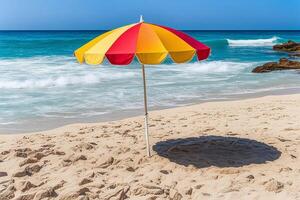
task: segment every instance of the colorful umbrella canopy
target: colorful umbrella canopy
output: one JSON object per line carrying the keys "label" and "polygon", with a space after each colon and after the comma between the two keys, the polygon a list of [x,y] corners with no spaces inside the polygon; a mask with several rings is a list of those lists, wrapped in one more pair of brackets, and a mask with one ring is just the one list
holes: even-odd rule
{"label": "colorful umbrella canopy", "polygon": [[158,64],[164,61],[168,54],[175,63],[182,63],[190,61],[196,53],[198,60],[202,60],[208,57],[210,52],[210,48],[182,32],[172,29],[168,27],[142,22],[121,27],[105,33],[97,37],[75,51],[75,55],[80,63],[87,62],[85,63],[95,65],[103,63],[105,56],[112,65],[127,65],[131,63],[135,56],[136,56],[141,64]]}
{"label": "colorful umbrella canopy", "polygon": [[182,63],[190,61],[196,53],[198,60],[206,59],[210,53],[210,48],[184,33],[168,27],[143,22],[142,17],[141,18],[140,23],[137,23],[121,27],[105,33],[97,37],[81,47],[74,52],[77,59],[80,63],[85,62],[92,65],[101,64],[106,57],[109,62],[114,65],[127,65],[131,63],[135,56],[142,65],[142,70],[144,90],[145,127],[145,131],[147,151],[148,156],[150,156],[150,149],[148,131],[148,114],[147,101],[146,86],[145,69],[144,64],[154,65],[155,64],[159,64],[165,60],[165,58],[169,55],[174,62],[178,63]]}

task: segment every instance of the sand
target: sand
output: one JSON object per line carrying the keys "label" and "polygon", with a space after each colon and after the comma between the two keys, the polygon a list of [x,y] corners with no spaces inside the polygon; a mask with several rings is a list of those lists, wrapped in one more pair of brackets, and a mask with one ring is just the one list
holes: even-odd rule
{"label": "sand", "polygon": [[39,133],[8,135],[0,135],[0,200],[13,199],[25,200],[34,199],[171,199],[177,200],[185,199],[300,199],[300,95],[269,96],[260,98],[235,101],[205,103],[197,105],[150,112],[150,141],[153,146],[152,157],[146,157],[145,143],[143,131],[143,116],[135,117],[113,122],[86,124],[75,124]]}

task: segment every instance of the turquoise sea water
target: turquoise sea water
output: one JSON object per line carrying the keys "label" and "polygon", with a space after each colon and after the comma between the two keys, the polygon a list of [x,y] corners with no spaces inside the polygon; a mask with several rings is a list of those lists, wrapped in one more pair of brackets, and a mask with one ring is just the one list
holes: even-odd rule
{"label": "turquoise sea water", "polygon": [[[78,64],[73,56],[73,51],[94,37],[98,35],[103,31],[48,31],[41,32],[35,31],[15,32],[5,31],[0,33],[0,133],[31,131],[43,129],[74,122],[107,120],[117,118],[134,112],[142,114],[143,102],[143,92],[140,66],[135,62],[128,66],[113,66],[106,64],[96,67]],[[271,48],[273,44],[284,42],[290,39],[300,42],[300,31],[186,31],[192,36],[211,47],[212,53],[208,60],[200,62],[193,61],[187,64],[172,64],[168,60],[163,64],[155,66],[147,66],[148,99],[150,108],[169,107],[184,105],[197,102],[221,99],[241,98],[246,94],[255,94],[261,92],[271,92],[281,89],[300,89],[300,74],[296,71],[275,72],[266,74],[252,74],[251,70],[256,66],[269,61],[276,61],[282,57],[288,57],[285,53],[274,52]]]}

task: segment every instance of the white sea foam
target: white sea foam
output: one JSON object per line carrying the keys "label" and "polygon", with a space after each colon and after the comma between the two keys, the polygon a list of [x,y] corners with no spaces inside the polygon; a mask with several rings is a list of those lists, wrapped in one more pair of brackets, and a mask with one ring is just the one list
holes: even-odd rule
{"label": "white sea foam", "polygon": [[203,61],[205,62],[200,62],[181,64],[165,65],[161,65],[159,66],[159,70],[164,71],[174,71],[179,72],[190,73],[195,74],[193,73],[204,74],[212,74],[224,73],[229,72],[227,73],[237,72],[251,66],[257,64],[252,62],[251,63],[241,62],[220,61]]}
{"label": "white sea foam", "polygon": [[[94,67],[82,65],[78,65],[75,60],[70,57],[52,57],[39,57],[19,59],[0,59],[0,89],[28,89],[41,88],[62,87],[66,87],[70,85],[76,85],[81,86],[85,85],[102,83],[106,81],[112,83],[116,80],[128,81],[134,77],[140,77],[140,68],[105,66]],[[160,72],[164,71],[168,77],[172,76],[175,79],[161,80],[161,83],[170,81],[172,84],[178,78],[183,78],[192,77],[198,74],[200,75],[219,74],[228,73],[226,74],[236,73],[254,64],[252,63],[233,62],[225,61],[203,61],[205,62],[200,62],[180,64],[164,64],[153,67],[148,67],[147,70],[148,78],[161,78]],[[220,80],[220,77],[210,77],[215,80]],[[209,76],[202,78],[208,80]]]}
{"label": "white sea foam", "polygon": [[241,40],[237,40],[227,39],[229,46],[270,46],[274,45],[279,38],[275,36],[274,37],[266,39],[253,39]]}
{"label": "white sea foam", "polygon": [[96,83],[101,81],[100,78],[99,78],[94,75],[85,75],[83,76],[77,76],[71,77],[73,76],[65,77],[63,76],[54,78],[38,79],[31,79],[15,81],[8,80],[0,81],[0,88],[7,89],[12,89],[31,88],[35,88],[56,87],[62,87],[67,85],[82,84],[91,84]]}
{"label": "white sea foam", "polygon": [[135,72],[127,70],[119,70],[115,68],[101,67],[95,70],[95,67],[80,65],[77,64],[75,60],[71,60],[70,57],[33,57],[35,58],[13,59],[0,59],[0,89],[30,89],[37,88],[60,87],[64,87],[70,85],[83,85],[100,83],[104,81],[129,78],[135,76]]}
{"label": "white sea foam", "polygon": [[28,89],[39,88],[58,87],[62,87],[70,85],[80,85],[93,84],[100,83],[103,81],[110,79],[118,79],[118,77],[129,77],[133,75],[133,73],[127,73],[122,75],[118,74],[113,74],[115,75],[110,74],[109,76],[102,76],[90,74],[75,76],[61,76],[57,77],[40,79],[40,78],[35,79],[17,80],[0,80],[0,89],[22,89],[26,88]]}
{"label": "white sea foam", "polygon": [[236,72],[244,69],[254,64],[252,63],[233,62],[223,61],[213,61],[209,62],[191,63],[188,66],[189,70],[194,72],[203,73],[215,73]]}

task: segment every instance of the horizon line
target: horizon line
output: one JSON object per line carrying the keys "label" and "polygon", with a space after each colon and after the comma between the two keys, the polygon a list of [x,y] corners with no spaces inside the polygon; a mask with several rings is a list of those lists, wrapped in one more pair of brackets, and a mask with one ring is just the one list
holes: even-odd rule
{"label": "horizon line", "polygon": [[[178,29],[176,30],[185,31],[300,31],[300,29]],[[4,30],[5,29],[1,30],[0,28],[0,32],[3,31],[3,32],[8,31],[21,31],[19,32],[26,31],[105,31],[114,30],[112,29],[48,29],[28,29],[20,30],[14,29],[8,30],[10,29]]]}

